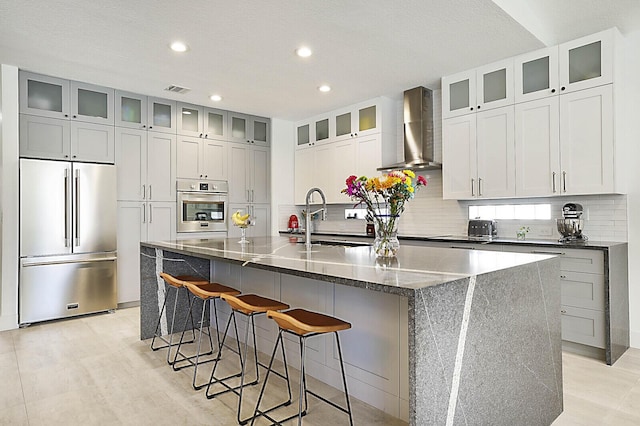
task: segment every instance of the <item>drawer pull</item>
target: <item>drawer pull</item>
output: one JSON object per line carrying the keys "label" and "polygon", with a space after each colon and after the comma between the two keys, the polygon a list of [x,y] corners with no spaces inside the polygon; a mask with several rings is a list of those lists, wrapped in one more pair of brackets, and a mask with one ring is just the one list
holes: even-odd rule
{"label": "drawer pull", "polygon": [[566,310],[561,310],[561,314],[566,314],[567,313]]}
{"label": "drawer pull", "polygon": [[566,276],[565,275],[561,275],[560,278],[562,279],[566,279]]}

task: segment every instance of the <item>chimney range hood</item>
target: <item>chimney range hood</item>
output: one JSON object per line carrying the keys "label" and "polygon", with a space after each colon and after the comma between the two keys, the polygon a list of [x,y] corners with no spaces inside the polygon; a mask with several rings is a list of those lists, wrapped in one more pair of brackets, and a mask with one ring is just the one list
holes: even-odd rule
{"label": "chimney range hood", "polygon": [[422,87],[417,87],[404,92],[403,112],[404,120],[404,161],[399,163],[389,165],[378,168],[379,171],[385,171],[403,169],[408,169],[416,171],[442,169],[442,164],[434,162],[433,101],[433,92],[429,89]]}

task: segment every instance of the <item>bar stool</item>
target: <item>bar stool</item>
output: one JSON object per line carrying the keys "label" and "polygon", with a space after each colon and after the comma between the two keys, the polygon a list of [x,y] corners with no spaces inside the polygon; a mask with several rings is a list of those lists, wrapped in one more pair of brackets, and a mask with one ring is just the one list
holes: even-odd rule
{"label": "bar stool", "polygon": [[[232,311],[227,323],[223,337],[221,347],[226,339],[231,322],[233,321],[238,349],[238,353],[240,364],[240,385],[232,386],[225,382],[232,378],[238,377],[238,373],[220,378],[215,377],[215,373],[218,366],[219,358],[215,362],[205,396],[210,399],[228,392],[232,392],[238,395],[237,419],[239,424],[244,425],[253,417],[241,419],[242,400],[244,387],[254,385],[259,382],[259,365],[267,369],[267,365],[259,363],[255,327],[255,317],[267,312],[288,309],[289,305],[279,301],[253,294],[243,294],[239,296],[228,294],[222,294],[221,298],[231,307]],[[253,381],[245,384],[246,369],[248,350],[248,339],[250,327],[252,329],[256,377]],[[240,348],[236,318],[236,313],[247,317],[247,321],[244,336],[244,356],[241,352]],[[286,380],[290,400],[264,411],[268,412],[291,403],[291,391],[284,349],[282,352],[285,371],[284,375],[276,371],[272,371],[277,375]],[[227,388],[210,394],[211,386],[217,383]]]}
{"label": "bar stool", "polygon": [[[349,423],[353,426],[353,421],[347,386],[341,347],[338,332],[351,328],[351,324],[334,317],[323,314],[302,309],[293,309],[285,312],[268,311],[266,316],[276,321],[279,327],[279,332],[265,378],[256,405],[253,418],[252,425],[256,418],[262,416],[277,424],[290,420],[296,417],[298,418],[298,425],[302,425],[302,417],[306,415],[308,406],[307,394],[310,394],[349,415]],[[283,420],[276,421],[263,411],[259,410],[260,403],[263,396],[278,346],[280,344],[284,353],[283,331],[298,337],[300,346],[300,393],[298,413]],[[332,332],[335,334],[339,357],[346,402],[346,408],[342,407],[312,391],[307,389],[305,373],[305,355],[306,339]],[[304,411],[303,408],[303,397],[304,399]]]}
{"label": "bar stool", "polygon": [[[240,294],[239,290],[217,283],[210,283],[197,285],[187,282],[182,283],[193,296],[191,299],[189,307],[189,316],[191,316],[196,300],[202,300],[202,312],[198,337],[198,341],[196,354],[191,356],[186,356],[180,352],[181,347],[184,343],[184,337],[186,330],[188,318],[186,318],[178,347],[174,356],[172,368],[176,371],[186,367],[194,367],[194,372],[192,385],[195,390],[203,388],[207,383],[196,385],[198,365],[210,362],[219,359],[222,347],[218,332],[219,328],[217,312],[215,300],[225,294],[234,295]],[[214,349],[210,331],[208,325],[206,334],[208,335],[211,350],[207,353],[201,354],[201,345],[206,309],[208,304],[213,306],[213,316],[216,324],[217,354],[214,358],[200,362],[200,356],[212,354]],[[176,364],[184,361],[188,362],[188,365],[180,366],[176,366]],[[178,355],[183,358],[178,360]],[[195,363],[192,359],[195,358]]]}
{"label": "bar stool", "polygon": [[[164,301],[160,311],[159,316],[151,344],[151,348],[154,352],[160,349],[168,348],[167,357],[167,363],[171,365],[170,356],[172,346],[177,346],[172,341],[178,298],[181,293],[188,294],[182,282],[189,282],[198,285],[206,284],[210,281],[206,279],[194,276],[188,275],[173,276],[163,272],[158,275],[164,280],[166,285],[164,289]],[[172,318],[170,327],[168,331],[169,337],[168,341],[163,337],[160,329],[162,316],[166,308],[168,297],[171,290],[175,290],[175,297]],[[160,346],[155,346],[155,341],[158,338],[167,344]],[[192,327],[195,328],[192,316],[191,318]],[[192,337],[195,339],[195,332]],[[179,290],[185,289],[183,292]]]}

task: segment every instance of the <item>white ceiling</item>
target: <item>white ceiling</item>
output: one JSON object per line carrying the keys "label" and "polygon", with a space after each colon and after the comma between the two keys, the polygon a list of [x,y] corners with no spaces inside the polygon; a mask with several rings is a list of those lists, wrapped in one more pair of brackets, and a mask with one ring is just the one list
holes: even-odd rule
{"label": "white ceiling", "polygon": [[[616,26],[624,33],[640,29],[640,0],[348,0],[192,1],[146,0],[0,0],[0,63],[16,65],[23,69],[140,93],[272,117],[295,120],[381,95],[400,98],[403,90],[419,85],[437,89],[442,76]],[[187,53],[179,55],[169,50],[168,44],[178,38],[191,46]],[[304,60],[294,56],[294,49],[304,44],[313,48],[313,56]],[[188,94],[179,96],[162,90],[172,83],[192,89]],[[324,82],[334,89],[325,95],[316,90]],[[223,95],[223,101],[215,104],[207,98],[214,93]]]}

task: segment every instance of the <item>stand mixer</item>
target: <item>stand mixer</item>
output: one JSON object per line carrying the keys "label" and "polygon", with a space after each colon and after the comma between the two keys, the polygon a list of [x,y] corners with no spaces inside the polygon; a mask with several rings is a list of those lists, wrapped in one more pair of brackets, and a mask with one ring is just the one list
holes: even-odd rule
{"label": "stand mixer", "polygon": [[582,205],[575,203],[568,203],[564,205],[562,210],[563,218],[557,219],[557,229],[562,236],[559,240],[559,242],[566,243],[578,243],[585,242],[589,239],[581,233],[584,225],[584,221],[581,217],[583,213]]}

